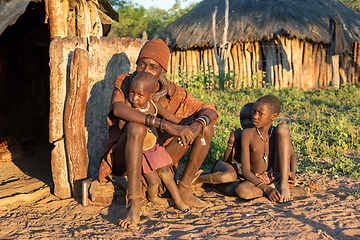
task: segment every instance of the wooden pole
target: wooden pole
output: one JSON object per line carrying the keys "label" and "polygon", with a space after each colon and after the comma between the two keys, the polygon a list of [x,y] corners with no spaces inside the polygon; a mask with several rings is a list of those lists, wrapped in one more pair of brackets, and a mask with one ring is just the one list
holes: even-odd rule
{"label": "wooden pole", "polygon": [[301,41],[297,39],[293,39],[291,42],[292,46],[292,58],[294,75],[293,82],[293,86],[296,87],[300,88],[301,87],[300,83],[302,74],[301,75],[302,67],[302,54]]}
{"label": "wooden pole", "polygon": [[73,194],[75,198],[81,198],[81,182],[88,177],[88,169],[89,161],[87,149],[87,145],[85,125],[85,116],[87,99],[88,81],[88,54],[86,50],[78,48],[76,48],[72,55],[69,78],[67,96],[65,107],[64,120],[64,128],[66,148],[69,170],[69,178]]}
{"label": "wooden pole", "polygon": [[339,55],[334,55],[331,57],[332,69],[332,79],[331,81],[333,86],[339,88],[340,86],[340,78],[339,65],[340,67],[339,60]]}
{"label": "wooden pole", "polygon": [[234,61],[234,69],[236,77],[234,79],[235,82],[234,83],[235,88],[237,89],[238,83],[240,78],[239,75],[239,64],[238,49],[237,51],[238,45],[233,45],[231,50],[231,54]]}
{"label": "wooden pole", "polygon": [[355,67],[355,79],[354,84],[358,84],[359,82],[359,80],[358,80],[360,76],[360,49],[359,42],[357,42],[356,45],[357,46],[356,50]]}
{"label": "wooden pole", "polygon": [[251,43],[245,43],[244,46],[244,53],[246,70],[245,71],[247,72],[245,72],[248,84],[248,86],[251,86],[252,73],[251,68],[251,55],[250,51],[252,51],[251,47]]}
{"label": "wooden pole", "polygon": [[292,84],[292,76],[291,57],[291,40],[288,39],[284,36],[280,36],[278,40],[279,42],[279,48],[281,48],[281,55],[282,73],[283,79],[281,88],[282,87],[287,87],[292,86],[289,84]]}
{"label": "wooden pole", "polygon": [[263,71],[262,54],[262,47],[261,42],[256,41],[255,44],[255,59],[254,57],[255,65],[255,72],[257,72],[257,86],[262,86],[262,77]]}
{"label": "wooden pole", "polygon": [[339,66],[340,82],[340,86],[344,84],[348,83],[347,74],[346,62],[345,57],[344,55],[340,55],[339,58]]}
{"label": "wooden pole", "polygon": [[323,87],[327,86],[326,80],[327,74],[326,75],[327,70],[326,55],[326,51],[323,44],[321,44],[320,47],[320,53],[321,57],[320,66],[320,71],[319,82],[318,87]]}
{"label": "wooden pole", "polygon": [[207,49],[202,49],[202,55],[203,63],[202,61],[203,69],[205,70],[203,70],[205,75],[209,74],[208,57],[208,53]]}
{"label": "wooden pole", "polygon": [[193,66],[193,70],[196,75],[197,73],[201,68],[200,65],[200,54],[198,50],[199,49],[193,49],[192,54]]}
{"label": "wooden pole", "polygon": [[301,77],[303,83],[302,88],[304,88],[311,89],[314,81],[313,73],[314,71],[313,59],[314,61],[313,47],[312,43],[308,42],[309,41],[304,41],[304,48],[303,65],[303,69],[302,74],[303,72],[302,79]]}
{"label": "wooden pole", "polygon": [[57,36],[62,37],[66,37],[64,15],[62,5],[62,1],[60,0],[49,0],[44,2],[47,3],[47,8],[49,16],[49,20],[50,34],[51,39]]}

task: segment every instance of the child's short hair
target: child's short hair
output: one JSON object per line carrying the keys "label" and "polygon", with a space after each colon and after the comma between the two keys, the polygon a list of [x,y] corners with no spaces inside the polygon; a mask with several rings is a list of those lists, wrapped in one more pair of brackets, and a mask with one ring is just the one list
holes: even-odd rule
{"label": "child's short hair", "polygon": [[273,113],[277,113],[278,114],[280,113],[281,105],[280,100],[276,97],[272,95],[267,95],[258,99],[257,102],[262,103],[266,105],[271,109]]}

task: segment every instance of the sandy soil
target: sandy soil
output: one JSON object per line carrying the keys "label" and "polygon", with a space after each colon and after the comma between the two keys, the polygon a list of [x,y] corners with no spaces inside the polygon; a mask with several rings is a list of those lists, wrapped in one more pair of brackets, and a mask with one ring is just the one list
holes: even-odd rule
{"label": "sandy soil", "polygon": [[[188,214],[183,214],[171,207],[158,207],[149,203],[142,206],[142,214],[138,229],[130,231],[121,229],[117,225],[118,219],[123,217],[126,212],[125,206],[115,204],[108,207],[84,207],[73,199],[61,200],[45,190],[34,199],[28,199],[24,202],[16,202],[0,205],[0,239],[140,239],[144,238],[153,239],[270,239],[360,239],[360,202],[348,193],[354,189],[359,189],[360,179],[352,179],[345,177],[335,177],[327,175],[303,175],[298,177],[298,182],[308,186],[312,181],[315,185],[309,197],[293,193],[294,201],[287,203],[272,203],[265,198],[261,198],[250,201],[245,201],[235,197],[224,196],[213,188],[204,186],[195,190],[196,195],[213,203],[212,207],[201,209],[192,209]],[[49,182],[49,173],[44,170],[36,175],[30,167],[25,171],[19,171],[15,169],[26,170],[26,164],[2,163],[2,170],[0,176],[0,185],[1,199],[5,199],[4,194],[10,183],[25,181],[21,185],[30,180],[36,186],[35,193],[41,189],[52,188]],[[43,182],[43,186],[35,181]]]}
{"label": "sandy soil", "polygon": [[212,188],[198,189],[196,195],[212,202],[215,206],[203,209],[193,209],[185,215],[171,207],[159,207],[147,204],[142,207],[142,214],[139,229],[130,231],[121,229],[116,224],[118,219],[124,216],[126,210],[124,205],[113,205],[109,207],[84,207],[72,199],[61,200],[50,194],[41,199],[36,201],[0,207],[0,239],[131,239],[135,238],[160,239],[234,239],[238,238],[251,239],[360,239],[360,200],[356,200],[348,194],[350,188],[359,186],[359,180],[354,180],[343,177],[334,178],[330,176],[301,176],[298,178],[305,182],[310,179],[323,187],[319,190],[314,190],[309,197],[295,195],[295,200],[289,203],[273,203],[264,198],[248,201],[244,201],[238,198],[225,196]]}

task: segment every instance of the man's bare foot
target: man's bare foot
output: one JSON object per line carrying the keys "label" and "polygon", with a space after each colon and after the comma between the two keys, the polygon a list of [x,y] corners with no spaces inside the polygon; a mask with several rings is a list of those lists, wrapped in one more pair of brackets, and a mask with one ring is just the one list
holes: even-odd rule
{"label": "man's bare foot", "polygon": [[118,225],[123,228],[126,229],[132,229],[136,228],[138,221],[139,223],[140,217],[140,209],[141,205],[140,203],[140,199],[132,199],[134,200],[129,200],[131,201],[130,204],[131,205],[127,212],[127,213],[124,219],[120,219],[118,222]]}
{"label": "man's bare foot", "polygon": [[178,188],[180,193],[181,199],[182,199],[184,204],[191,207],[211,207],[212,205],[212,203],[208,201],[203,201],[198,198],[192,194],[192,193],[189,186],[187,186],[180,181],[179,180]]}
{"label": "man's bare foot", "polygon": [[157,195],[149,196],[148,194],[148,199],[151,203],[161,206],[166,206],[170,205],[168,204],[168,200],[165,198],[161,198]]}
{"label": "man's bare foot", "polygon": [[190,209],[191,208],[187,205],[180,199],[180,201],[175,202],[175,208],[183,212],[188,212]]}
{"label": "man's bare foot", "polygon": [[290,193],[289,186],[289,184],[288,183],[282,184],[281,182],[280,187],[280,189],[279,190],[282,197],[280,201],[278,202],[285,202],[292,201],[293,199]]}

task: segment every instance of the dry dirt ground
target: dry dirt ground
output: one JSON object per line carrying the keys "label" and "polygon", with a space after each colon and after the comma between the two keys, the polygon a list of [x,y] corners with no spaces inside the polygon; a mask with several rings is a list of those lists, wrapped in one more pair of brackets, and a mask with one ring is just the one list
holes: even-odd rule
{"label": "dry dirt ground", "polygon": [[[348,193],[355,189],[359,189],[360,180],[326,175],[306,175],[298,176],[298,182],[308,186],[312,180],[320,188],[311,190],[310,196],[294,194],[294,201],[287,203],[272,203],[265,198],[261,198],[250,201],[245,201],[235,197],[224,196],[216,190],[210,187],[199,188],[195,191],[196,195],[213,203],[212,207],[201,209],[192,209],[188,214],[183,214],[171,207],[159,207],[148,204],[142,205],[142,214],[138,229],[129,231],[117,227],[117,220],[125,215],[126,210],[125,206],[115,204],[108,207],[84,207],[73,199],[61,200],[51,194],[51,181],[49,151],[37,150],[20,161],[1,163],[0,184],[0,239],[154,239],[276,239],[360,239],[360,199],[357,200]],[[34,159],[40,160],[34,165]]]}

